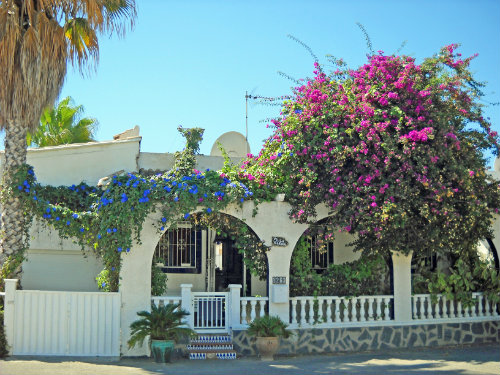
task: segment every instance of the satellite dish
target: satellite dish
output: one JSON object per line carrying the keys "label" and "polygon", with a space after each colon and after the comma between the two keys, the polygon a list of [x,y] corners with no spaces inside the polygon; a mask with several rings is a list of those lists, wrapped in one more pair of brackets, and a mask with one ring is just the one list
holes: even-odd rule
{"label": "satellite dish", "polygon": [[250,147],[244,135],[238,132],[234,131],[230,131],[223,134],[216,140],[211,149],[210,156],[222,156],[222,153],[218,145],[220,143],[230,157],[246,157],[247,154],[250,153]]}

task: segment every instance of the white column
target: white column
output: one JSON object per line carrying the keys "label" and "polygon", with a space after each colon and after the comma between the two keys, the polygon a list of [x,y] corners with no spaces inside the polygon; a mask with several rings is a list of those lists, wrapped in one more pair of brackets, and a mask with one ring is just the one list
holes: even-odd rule
{"label": "white column", "polygon": [[240,300],[240,292],[242,288],[242,285],[236,284],[228,284],[229,292],[229,304],[230,308],[229,313],[230,314],[229,321],[229,327],[232,329],[237,329],[241,327],[240,308],[241,305]]}
{"label": "white column", "polygon": [[141,248],[132,248],[130,253],[122,255],[122,265],[120,275],[121,277],[119,289],[122,301],[121,308],[121,336],[122,340],[121,351],[123,356],[148,356],[150,352],[149,349],[148,340],[145,340],[142,347],[137,346],[129,350],[127,342],[130,337],[130,324],[140,318],[136,312],[143,311],[150,311],[151,307],[151,269],[152,253],[150,258]]}
{"label": "white column", "polygon": [[[291,222],[289,216],[290,206],[287,202],[279,201],[274,201],[259,205],[258,213],[255,215],[254,210],[255,208],[253,202],[245,202],[242,208],[234,211],[228,210],[227,213],[239,218],[245,219],[246,224],[250,226],[260,239],[264,241],[266,245],[271,246],[271,250],[267,253],[268,265],[268,272],[269,288],[268,292],[269,302],[269,314],[275,316],[279,316],[284,322],[289,323],[289,269],[291,256],[295,245],[303,232],[308,228],[308,224],[300,223],[302,224]],[[288,244],[285,246],[275,246],[272,242],[273,237],[283,237]],[[286,284],[273,284],[273,277],[286,277]],[[328,212],[326,207],[321,206],[318,210],[318,219],[322,218],[324,214]]]}
{"label": "white column", "polygon": [[[293,247],[289,245],[285,247],[275,247],[274,245],[268,253],[269,279],[269,289],[268,293],[269,299],[269,315],[274,316],[279,316],[285,323],[289,324],[289,268]],[[285,284],[281,284],[273,283],[273,277],[285,277]]]}
{"label": "white column", "polygon": [[9,354],[12,355],[12,349],[14,344],[13,340],[14,338],[14,332],[15,300],[15,294],[17,287],[18,279],[5,279],[5,293],[4,320],[4,327],[9,350]]}
{"label": "white column", "polygon": [[412,309],[411,296],[411,265],[412,251],[407,256],[400,252],[394,251],[392,252],[393,272],[394,296],[394,315],[395,321],[407,322],[412,320],[412,314],[411,307]]}
{"label": "white column", "polygon": [[187,325],[192,328],[194,327],[194,312],[192,308],[193,307],[192,303],[192,299],[191,290],[193,286],[193,284],[182,284],[180,285],[181,291],[181,308],[190,313],[191,314],[187,316],[186,321]]}

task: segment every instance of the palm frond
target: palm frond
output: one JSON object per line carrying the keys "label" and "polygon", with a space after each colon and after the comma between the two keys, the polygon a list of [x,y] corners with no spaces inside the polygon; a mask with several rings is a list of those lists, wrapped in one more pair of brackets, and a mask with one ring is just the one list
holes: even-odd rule
{"label": "palm frond", "polygon": [[168,340],[178,341],[181,337],[194,335],[194,331],[185,325],[183,319],[190,313],[180,308],[180,304],[169,304],[161,306],[157,306],[152,303],[151,307],[151,311],[141,311],[136,314],[142,318],[137,320],[130,325],[131,331],[131,336],[128,342],[130,348],[136,345],[142,345],[145,338],[149,336],[151,339]]}

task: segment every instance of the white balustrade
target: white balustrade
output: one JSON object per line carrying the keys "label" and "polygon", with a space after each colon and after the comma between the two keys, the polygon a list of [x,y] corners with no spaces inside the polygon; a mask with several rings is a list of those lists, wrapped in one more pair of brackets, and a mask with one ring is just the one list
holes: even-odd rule
{"label": "white balustrade", "polygon": [[300,322],[303,326],[304,325],[307,323],[306,318],[306,303],[308,303],[308,300],[306,299],[302,300],[301,299],[300,308],[300,315],[301,319]]}
{"label": "white balustrade", "polygon": [[389,321],[387,320],[391,320],[389,306],[390,308],[391,299],[393,299],[393,297],[391,297],[387,296],[383,298],[384,308],[384,320]]}
{"label": "white balustrade", "polygon": [[179,296],[155,296],[151,298],[153,304],[154,303],[157,307],[159,306],[163,306],[169,304],[180,304],[181,302],[181,297]]}
{"label": "white balustrade", "polygon": [[256,308],[257,301],[255,300],[251,300],[250,303],[251,307],[250,314],[250,320],[253,321],[254,321],[257,315]]}
{"label": "white balustrade", "polygon": [[256,318],[264,316],[266,313],[266,308],[268,301],[268,297],[240,297],[241,305],[241,324],[245,325],[250,323]]}
{"label": "white balustrade", "polygon": [[366,321],[365,312],[365,306],[366,298],[359,298],[360,310],[360,321],[362,322]]}
{"label": "white balustrade", "polygon": [[335,298],[334,300],[335,306],[335,314],[334,321],[336,322],[340,322],[340,300],[339,298]]}
{"label": "white balustrade", "polygon": [[433,297],[429,294],[418,294],[412,296],[412,315],[414,320],[443,320],[469,318],[471,319],[495,317],[498,316],[498,303],[493,303],[482,293],[471,293],[474,301],[473,305],[463,306],[462,301],[449,300],[444,295],[438,294]]}
{"label": "white balustrade", "polygon": [[290,310],[291,308],[290,321],[291,324],[305,327],[312,326],[325,326],[346,323],[362,323],[371,322],[379,320],[391,320],[390,313],[390,306],[394,296],[371,296],[349,297],[318,297],[306,296],[304,297],[294,297],[290,298]]}

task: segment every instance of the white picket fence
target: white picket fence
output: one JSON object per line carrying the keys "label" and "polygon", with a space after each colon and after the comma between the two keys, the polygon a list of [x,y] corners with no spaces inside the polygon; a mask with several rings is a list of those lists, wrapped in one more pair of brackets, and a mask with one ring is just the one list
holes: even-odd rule
{"label": "white picket fence", "polygon": [[379,296],[338,297],[325,296],[317,297],[308,296],[294,297],[290,298],[290,325],[303,327],[333,325],[347,323],[359,323],[379,321],[383,320],[388,321],[392,319],[393,299],[393,295],[383,295]]}
{"label": "white picket fence", "polygon": [[434,302],[430,294],[418,294],[412,296],[412,314],[413,320],[447,320],[457,318],[474,318],[495,317],[499,317],[499,304],[491,303],[483,293],[472,293],[475,302],[473,306],[464,307],[461,302],[447,299],[444,295],[438,294]]}
{"label": "white picket fence", "polygon": [[121,297],[119,293],[46,291],[30,290],[16,290],[14,298],[14,320],[13,337],[11,343],[13,355],[80,356],[120,356],[120,319]]}

